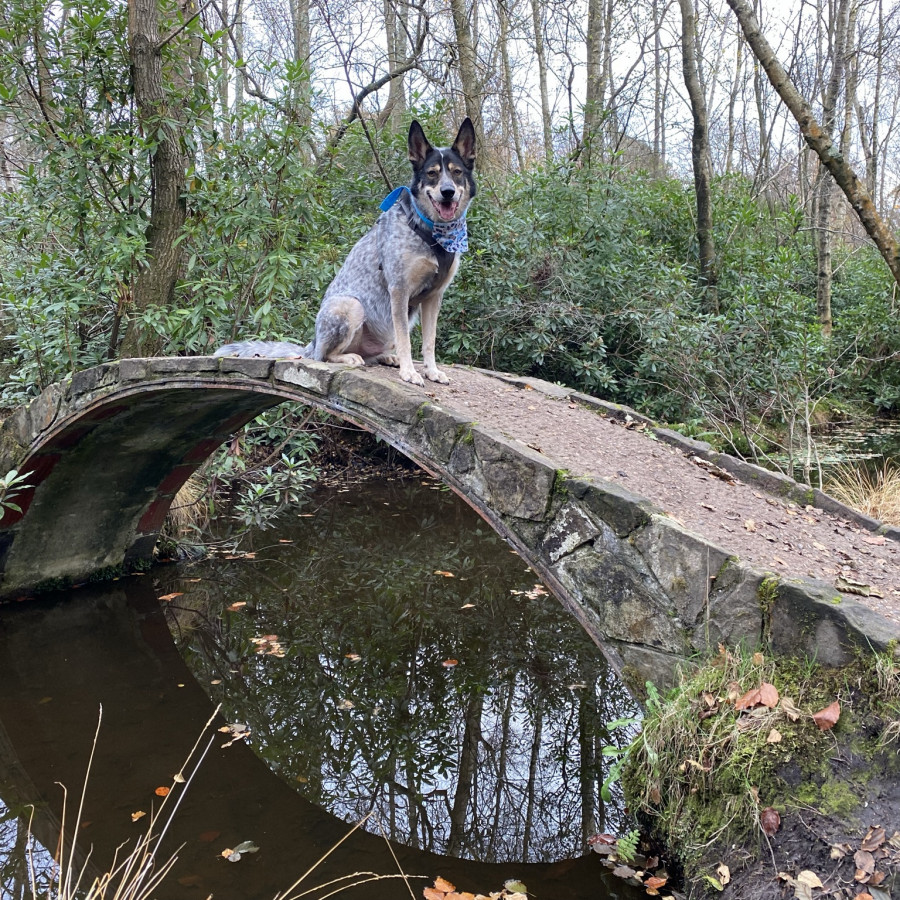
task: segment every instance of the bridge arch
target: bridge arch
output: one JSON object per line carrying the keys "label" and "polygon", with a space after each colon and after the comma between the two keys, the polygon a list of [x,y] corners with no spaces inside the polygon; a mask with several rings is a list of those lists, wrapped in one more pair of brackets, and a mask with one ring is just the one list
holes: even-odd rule
{"label": "bridge arch", "polygon": [[122,360],[79,372],[49,389],[5,421],[0,432],[0,465],[20,470],[29,485],[16,499],[22,513],[7,510],[0,522],[0,599],[30,592],[44,585],[82,580],[112,569],[133,567],[150,558],[168,508],[181,485],[218,446],[267,408],[289,400],[315,406],[374,433],[451,487],[518,551],[595,640],[616,670],[633,686],[670,681],[679,662],[720,642],[757,644],[762,638],[790,653],[804,646],[822,661],[825,647],[837,663],[853,643],[872,645],[873,630],[859,627],[820,585],[784,581],[776,586],[780,603],[772,608],[772,574],[748,567],[726,551],[689,532],[648,501],[609,481],[579,477],[556,468],[552,459],[410,386],[384,368],[352,369],[308,361],[193,357]]}

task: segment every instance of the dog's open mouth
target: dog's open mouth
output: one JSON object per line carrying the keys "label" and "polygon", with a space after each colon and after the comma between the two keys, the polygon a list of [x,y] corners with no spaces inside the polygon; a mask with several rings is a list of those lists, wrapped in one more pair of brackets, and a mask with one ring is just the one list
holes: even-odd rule
{"label": "dog's open mouth", "polygon": [[440,217],[444,221],[450,221],[456,216],[459,206],[458,201],[433,201],[432,202]]}

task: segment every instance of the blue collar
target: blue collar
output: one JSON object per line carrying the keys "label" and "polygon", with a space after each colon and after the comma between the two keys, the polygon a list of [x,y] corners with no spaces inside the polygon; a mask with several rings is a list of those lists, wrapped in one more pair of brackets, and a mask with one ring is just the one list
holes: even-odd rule
{"label": "blue collar", "polygon": [[404,192],[408,193],[413,209],[425,225],[430,229],[433,240],[450,253],[463,253],[468,250],[467,229],[465,218],[467,209],[460,219],[450,222],[435,222],[423,214],[408,186],[402,186],[395,189],[379,204],[382,211],[387,211],[398,201]]}

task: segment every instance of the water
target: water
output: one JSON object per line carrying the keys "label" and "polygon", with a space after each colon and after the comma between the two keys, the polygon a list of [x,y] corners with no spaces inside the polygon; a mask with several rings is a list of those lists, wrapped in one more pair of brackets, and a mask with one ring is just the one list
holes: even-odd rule
{"label": "water", "polygon": [[[583,856],[588,833],[619,828],[622,809],[600,802],[602,723],[633,711],[633,703],[604,666],[598,650],[539,586],[533,572],[467,508],[436,485],[406,482],[315,493],[307,504],[234,553],[192,565],[160,567],[149,575],[34,603],[0,607],[0,891],[13,898],[24,838],[23,804],[35,803],[36,868],[46,868],[60,828],[60,782],[69,786],[71,820],[102,703],[104,713],[78,840],[104,866],[122,840],[135,840],[147,821],[131,817],[160,806],[154,789],[168,784],[176,801],[186,789],[172,781],[218,701],[224,711],[213,726],[249,725],[250,737],[224,747],[231,736],[217,732],[166,834],[166,848],[184,847],[160,897],[272,897],[336,844],[362,814],[374,812],[365,826],[396,838],[393,851],[405,873],[448,878],[464,890],[495,892],[507,877],[521,878],[537,896],[576,900],[630,895],[629,889],[609,878],[595,855]],[[356,870],[396,874],[398,865],[381,835],[355,831],[304,884],[315,885]],[[410,897],[402,880],[377,882],[378,898]],[[220,853],[250,840],[261,850],[228,864]],[[341,896],[372,896],[371,885]],[[429,881],[414,881],[415,897]]]}

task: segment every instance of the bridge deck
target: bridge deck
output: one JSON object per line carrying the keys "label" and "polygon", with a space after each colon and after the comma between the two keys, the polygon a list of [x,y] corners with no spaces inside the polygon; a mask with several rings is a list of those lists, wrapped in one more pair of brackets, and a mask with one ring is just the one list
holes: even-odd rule
{"label": "bridge deck", "polygon": [[[565,388],[554,389],[537,380],[510,377],[504,380],[478,372],[454,367],[450,386],[428,385],[426,392],[446,407],[455,407],[479,423],[491,426],[547,455],[573,474],[598,476],[618,483],[647,498],[692,531],[745,560],[783,575],[811,576],[841,588],[838,578],[868,586],[873,593],[856,599],[900,625],[900,532],[893,528],[888,537],[864,527],[865,516],[854,522],[835,508],[838,514],[784,497],[794,483],[746,465],[744,480],[726,480],[712,472],[695,450],[703,453],[703,445],[682,439],[680,448],[661,441],[639,420],[626,424],[611,406],[594,410],[582,404],[592,399]],[[829,507],[828,498],[818,492],[808,498]],[[756,481],[767,480],[780,496],[774,496]],[[663,437],[678,440],[678,436],[663,433]]]}

